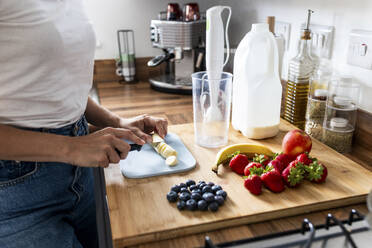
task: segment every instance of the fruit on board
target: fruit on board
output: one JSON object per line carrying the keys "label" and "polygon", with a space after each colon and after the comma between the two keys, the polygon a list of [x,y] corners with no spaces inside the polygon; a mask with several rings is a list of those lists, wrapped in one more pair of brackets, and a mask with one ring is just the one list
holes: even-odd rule
{"label": "fruit on board", "polygon": [[255,154],[255,156],[253,158],[253,162],[257,162],[263,165],[264,165],[265,168],[267,166],[270,161],[270,160],[269,156],[268,156],[264,154]]}
{"label": "fruit on board", "polygon": [[305,165],[310,165],[313,161],[313,159],[307,154],[309,153],[303,153],[301,154],[296,157],[296,161],[298,161]]}
{"label": "fruit on board", "polygon": [[305,167],[305,171],[307,172],[307,176],[306,178],[312,182],[319,183],[325,182],[326,179],[328,174],[328,171],[326,166],[320,163],[316,160],[308,166]]}
{"label": "fruit on board", "polygon": [[233,155],[237,153],[243,154],[245,155],[249,158],[253,158],[255,154],[259,154],[268,155],[266,156],[272,157],[274,154],[270,149],[264,146],[247,143],[237,143],[239,144],[234,144],[223,148],[220,150],[216,156],[216,159],[214,163],[211,168],[213,172],[218,173],[218,168],[220,164],[227,165],[230,161]]}
{"label": "fruit on board", "polygon": [[224,205],[224,203],[227,197],[227,193],[223,190],[221,186],[216,184],[212,182],[205,183],[205,181],[200,181],[196,184],[195,180],[189,179],[184,183],[176,184],[171,187],[170,191],[167,195],[167,200],[171,203],[177,202],[176,206],[180,211],[185,210],[193,211],[198,210],[204,211],[209,210],[213,212],[218,210],[220,206]]}
{"label": "fruit on board", "polygon": [[244,174],[245,176],[249,176],[251,174],[261,175],[262,174],[264,169],[263,165],[257,162],[250,162],[244,169]]}
{"label": "fruit on board", "polygon": [[268,166],[271,166],[272,167],[279,172],[280,175],[282,172],[286,167],[284,167],[283,163],[278,160],[273,160],[269,162]]}
{"label": "fruit on board", "polygon": [[294,159],[295,158],[290,158],[292,157],[288,155],[283,153],[276,153],[273,160],[277,160],[281,162],[283,167],[283,171],[289,164],[289,163],[293,161]]}
{"label": "fruit on board", "polygon": [[283,153],[288,155],[294,158],[300,154],[306,152],[310,153],[312,146],[312,141],[310,136],[303,131],[298,129],[290,131],[284,136],[284,137],[282,141],[282,147]]}
{"label": "fruit on board", "polygon": [[305,173],[304,169],[304,165],[301,162],[297,161],[292,161],[287,168],[284,169],[282,173],[282,177],[285,183],[290,187],[295,187],[297,186],[303,181]]}
{"label": "fruit on board", "polygon": [[262,193],[262,181],[260,176],[258,175],[252,174],[254,175],[249,175],[244,181],[244,186],[248,191],[249,189],[250,193],[255,194],[253,195],[258,195]]}
{"label": "fruit on board", "polygon": [[249,161],[246,155],[242,154],[237,154],[231,159],[229,165],[232,170],[233,171],[240,175],[243,175],[244,173],[244,168],[248,165]]}
{"label": "fruit on board", "polygon": [[162,139],[158,134],[154,133],[152,136],[153,143],[152,141],[151,145],[158,154],[159,154],[166,159],[165,162],[168,166],[174,166],[178,164],[177,156],[177,152]]}
{"label": "fruit on board", "polygon": [[272,167],[267,167],[264,172],[261,176],[262,181],[265,186],[266,187],[273,192],[277,193],[282,192],[285,188],[281,175]]}
{"label": "fruit on board", "polygon": [[170,202],[176,202],[178,198],[178,193],[174,192],[175,191],[170,191],[167,195],[167,200]]}

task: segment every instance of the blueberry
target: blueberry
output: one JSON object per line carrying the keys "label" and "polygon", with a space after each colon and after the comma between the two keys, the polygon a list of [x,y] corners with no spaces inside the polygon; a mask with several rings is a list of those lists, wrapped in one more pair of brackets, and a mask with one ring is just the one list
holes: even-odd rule
{"label": "blueberry", "polygon": [[215,193],[220,190],[222,190],[222,187],[219,185],[213,185],[212,187],[212,191]]}
{"label": "blueberry", "polygon": [[186,206],[186,202],[181,200],[177,202],[177,208],[180,210],[184,210]]}
{"label": "blueberry", "polygon": [[198,182],[198,184],[205,183],[205,181],[202,181],[202,180]]}
{"label": "blueberry", "polygon": [[176,192],[172,191],[171,191],[167,194],[167,198],[169,202],[176,202],[178,198],[178,194]]}
{"label": "blueberry", "polygon": [[191,191],[193,192],[191,193],[195,193],[202,194],[202,191],[199,189],[195,189]]}
{"label": "blueberry", "polygon": [[195,199],[193,200],[198,201],[202,199],[202,196],[200,194],[196,193],[192,193],[191,195],[191,199]]}
{"label": "blueberry", "polygon": [[224,198],[221,196],[218,195],[214,197],[214,200],[219,204],[217,205],[222,206],[224,203]]}
{"label": "blueberry", "polygon": [[191,211],[192,211],[196,210],[197,206],[197,202],[193,199],[189,199],[186,203],[186,208]]}
{"label": "blueberry", "polygon": [[222,196],[225,200],[227,196],[227,195],[226,191],[222,190],[220,190],[216,192],[216,195]]}
{"label": "blueberry", "polygon": [[184,183],[180,183],[179,186],[181,188],[186,187],[188,186]]}
{"label": "blueberry", "polygon": [[208,193],[204,193],[202,196],[202,197],[205,201],[210,202],[214,201],[214,197],[213,193],[207,192]]}
{"label": "blueberry", "polygon": [[191,196],[190,195],[189,193],[183,192],[182,192],[179,197],[180,200],[185,201],[189,200]]}
{"label": "blueberry", "polygon": [[180,189],[179,185],[175,185],[171,187],[171,191],[173,191],[177,193],[179,193],[181,188]]}
{"label": "blueberry", "polygon": [[212,193],[213,192],[211,187],[207,185],[202,188],[202,193],[207,193],[208,192]]}
{"label": "blueberry", "polygon": [[205,185],[206,187],[206,184],[204,183],[200,183],[199,185],[199,189],[202,190]]}
{"label": "blueberry", "polygon": [[215,185],[214,184],[213,182],[208,182],[207,185],[211,187]]}
{"label": "blueberry", "polygon": [[208,203],[204,200],[200,200],[199,202],[198,200],[197,206],[198,204],[198,209],[202,211],[204,211],[208,209]]}
{"label": "blueberry", "polygon": [[213,202],[208,205],[208,209],[213,212],[216,212],[218,210],[219,206],[217,202]]}
{"label": "blueberry", "polygon": [[186,185],[188,186],[195,185],[195,181],[190,179],[186,181]]}
{"label": "blueberry", "polygon": [[185,193],[190,193],[188,189],[185,187],[184,187],[180,189],[180,193],[187,192]]}
{"label": "blueberry", "polygon": [[198,188],[198,186],[196,185],[192,185],[189,187],[190,191],[194,191],[193,190]]}

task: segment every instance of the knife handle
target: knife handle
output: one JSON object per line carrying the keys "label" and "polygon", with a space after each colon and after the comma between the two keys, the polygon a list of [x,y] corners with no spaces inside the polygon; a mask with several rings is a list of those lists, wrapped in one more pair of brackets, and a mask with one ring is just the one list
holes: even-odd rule
{"label": "knife handle", "polygon": [[[134,151],[140,151],[142,147],[142,145],[134,144],[129,144],[130,146],[130,148],[129,152]],[[115,151],[120,155],[121,152],[117,149],[115,147]]]}

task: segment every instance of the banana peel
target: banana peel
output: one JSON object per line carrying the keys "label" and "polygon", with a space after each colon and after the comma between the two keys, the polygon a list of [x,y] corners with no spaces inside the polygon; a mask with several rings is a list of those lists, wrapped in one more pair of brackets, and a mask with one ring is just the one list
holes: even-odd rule
{"label": "banana peel", "polygon": [[239,144],[234,144],[226,147],[220,150],[217,155],[216,158],[215,162],[212,166],[211,170],[217,174],[218,174],[218,168],[221,164],[224,165],[228,164],[234,154],[238,153],[247,155],[248,158],[252,158],[257,154],[262,154],[266,155],[270,157],[274,156],[274,152],[265,146],[261,145],[257,145],[249,143],[237,143]]}

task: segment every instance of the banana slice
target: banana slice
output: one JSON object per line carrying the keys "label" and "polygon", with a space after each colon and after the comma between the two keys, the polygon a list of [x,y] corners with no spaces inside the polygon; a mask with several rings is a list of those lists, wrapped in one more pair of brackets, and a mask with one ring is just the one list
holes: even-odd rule
{"label": "banana slice", "polygon": [[170,166],[174,166],[178,164],[178,161],[176,156],[169,156],[168,158],[167,156],[165,163],[166,161],[166,164]]}
{"label": "banana slice", "polygon": [[152,135],[153,141],[151,145],[154,148],[156,152],[166,159],[166,164],[170,166],[174,166],[178,163],[177,158],[177,153],[172,147],[165,143],[165,142],[158,134],[154,134]]}

